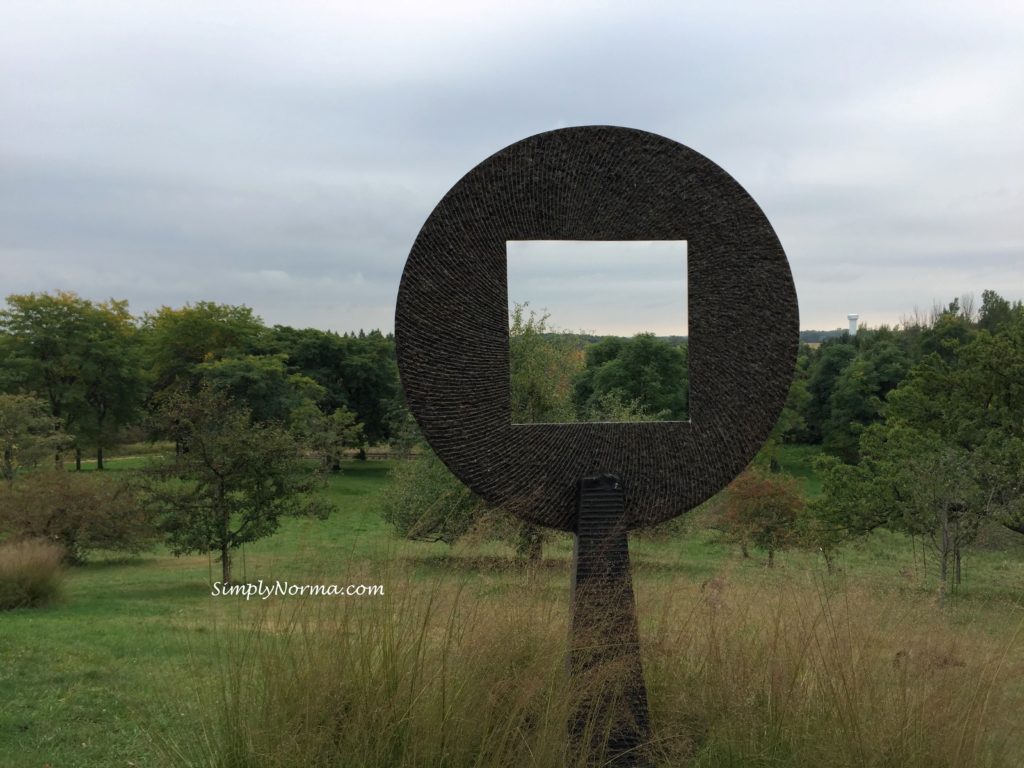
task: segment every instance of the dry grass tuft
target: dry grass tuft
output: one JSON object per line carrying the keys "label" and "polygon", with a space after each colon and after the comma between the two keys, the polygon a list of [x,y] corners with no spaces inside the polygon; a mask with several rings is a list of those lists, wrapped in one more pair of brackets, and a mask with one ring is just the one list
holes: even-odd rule
{"label": "dry grass tuft", "polygon": [[[1020,629],[1009,643],[955,622],[932,606],[797,578],[783,590],[738,584],[723,575],[701,584],[664,581],[638,584],[644,663],[654,729],[648,751],[657,766],[824,766],[926,768],[1008,767],[1018,765],[1024,741],[1010,716],[1024,705],[1024,651]],[[225,641],[221,677],[199,691],[191,721],[203,725],[173,746],[174,764],[213,766],[396,768],[419,766],[572,766],[580,763],[567,744],[565,722],[586,691],[571,690],[566,679],[567,610],[564,602],[553,601],[545,584],[525,578],[519,591],[470,596],[450,582],[426,583],[409,578],[390,582],[386,598],[310,602],[283,601],[269,606],[250,629]]]}
{"label": "dry grass tuft", "polygon": [[60,595],[62,576],[61,564],[64,554],[63,547],[41,539],[0,543],[0,610],[37,606],[52,602]]}

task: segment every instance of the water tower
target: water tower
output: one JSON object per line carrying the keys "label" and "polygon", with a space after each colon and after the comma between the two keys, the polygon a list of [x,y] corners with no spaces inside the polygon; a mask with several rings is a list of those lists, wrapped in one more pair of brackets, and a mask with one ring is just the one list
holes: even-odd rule
{"label": "water tower", "polygon": [[855,313],[850,313],[852,314],[848,314],[849,328],[849,336],[856,336],[857,332],[857,324],[859,317],[859,315]]}

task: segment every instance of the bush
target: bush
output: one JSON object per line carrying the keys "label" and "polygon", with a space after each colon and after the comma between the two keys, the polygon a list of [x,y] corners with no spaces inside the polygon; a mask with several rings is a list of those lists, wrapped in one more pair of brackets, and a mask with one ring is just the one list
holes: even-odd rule
{"label": "bush", "polygon": [[60,595],[61,581],[61,563],[64,553],[60,546],[51,542],[38,540],[0,543],[0,610],[44,605],[55,600]]}
{"label": "bush", "polygon": [[14,487],[0,490],[0,529],[14,540],[41,539],[61,545],[69,562],[82,562],[89,550],[109,550],[137,552],[150,546],[156,537],[156,531],[150,516],[137,501],[133,493],[123,479],[54,470],[42,470],[24,476]]}

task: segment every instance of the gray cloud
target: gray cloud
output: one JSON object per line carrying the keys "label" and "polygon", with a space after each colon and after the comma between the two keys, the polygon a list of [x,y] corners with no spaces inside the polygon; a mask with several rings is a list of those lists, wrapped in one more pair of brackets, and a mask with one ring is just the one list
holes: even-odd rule
{"label": "gray cloud", "polygon": [[[1013,298],[1024,294],[1024,179],[1024,46],[1024,11],[1008,4],[705,4],[513,3],[487,8],[465,2],[424,4],[100,3],[15,2],[6,4],[0,37],[0,285],[4,293],[65,288],[96,298],[127,297],[136,311],[203,298],[248,303],[269,322],[336,328],[391,327],[396,285],[411,241],[436,201],[464,172],[491,153],[524,136],[561,125],[611,123],[650,129],[694,147],[734,175],[764,207],[791,258],[801,302],[802,327],[838,327],[850,310],[874,325],[965,292],[993,288]],[[559,326],[587,328],[585,303],[560,298],[554,278],[532,302],[547,305]],[[638,303],[647,302],[653,280],[635,280],[627,286]]]}

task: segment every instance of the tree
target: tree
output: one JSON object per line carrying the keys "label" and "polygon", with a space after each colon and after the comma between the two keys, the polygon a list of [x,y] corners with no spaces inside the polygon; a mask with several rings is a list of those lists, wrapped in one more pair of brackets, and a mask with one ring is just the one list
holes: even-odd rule
{"label": "tree", "polygon": [[648,413],[660,419],[681,420],[688,418],[687,347],[673,345],[648,333],[641,333],[630,339],[607,337],[587,348],[584,369],[577,378],[573,396],[578,416],[584,419],[596,400],[611,393],[624,403],[636,402]]}
{"label": "tree", "polygon": [[[994,334],[982,329],[963,344],[958,340],[946,345],[942,353],[936,352],[922,360],[899,388],[890,395],[887,419],[905,424],[966,455],[965,464],[981,492],[985,513],[1019,533],[1024,523],[1024,472],[1021,460],[1024,455],[1024,334],[1024,309],[1017,306]],[[986,291],[986,306],[998,302]]]}
{"label": "tree", "polygon": [[1015,309],[1021,306],[1019,301],[1015,306],[991,289],[982,292],[982,303],[979,313],[978,325],[980,329],[985,330],[992,334],[997,332],[1012,321]]}
{"label": "tree", "polygon": [[830,420],[833,389],[840,375],[856,356],[856,348],[847,335],[834,339],[826,340],[813,356],[808,370],[807,387],[809,398],[806,406],[805,419],[809,439],[815,444],[823,441],[826,430],[826,423]]}
{"label": "tree", "polygon": [[797,479],[751,467],[732,482],[725,493],[722,514],[722,523],[730,538],[740,543],[746,557],[749,544],[763,549],[768,553],[768,566],[774,565],[774,552],[785,548],[794,541],[795,524],[805,504],[804,498]]}
{"label": "tree", "polygon": [[[423,446],[418,456],[394,471],[394,482],[385,502],[383,514],[402,536],[451,543],[474,528],[485,529],[484,535],[512,542],[518,555],[533,563],[542,558],[544,533],[539,527],[512,517],[502,510],[489,507],[452,475],[440,460],[427,446]],[[580,368],[581,360],[577,352],[547,325],[548,317],[532,311],[524,304],[515,306],[510,313],[510,361],[512,420],[517,423],[567,421],[573,419],[571,373]],[[624,416],[636,412],[635,404],[622,404],[617,399],[602,406]]]}
{"label": "tree", "polygon": [[35,392],[47,397],[52,415],[62,421],[66,431],[74,436],[78,465],[82,447],[91,445],[96,448],[99,469],[103,467],[103,450],[118,428],[133,421],[137,416],[144,392],[144,385],[137,345],[135,322],[128,310],[127,302],[112,300],[96,304],[67,291],[53,294],[12,295],[7,298],[8,309],[0,313],[0,327],[6,334],[7,365],[11,367],[8,386],[22,391]]}
{"label": "tree", "polygon": [[338,471],[346,449],[361,446],[364,441],[363,429],[352,412],[343,407],[338,407],[332,414],[325,414],[312,401],[308,401],[292,414],[293,430],[304,446],[316,455],[323,471]]}
{"label": "tree", "polygon": [[856,465],[844,464],[835,459],[823,459],[819,467],[822,478],[822,498],[812,506],[826,528],[843,530],[849,536],[863,535],[881,527],[922,537],[931,542],[937,556],[940,597],[945,594],[951,564],[955,582],[959,584],[961,551],[976,535],[983,511],[970,454],[946,443],[936,435],[923,432],[894,419],[883,424],[875,424],[865,429],[860,442],[860,462]]}
{"label": "tree", "polygon": [[83,336],[90,303],[73,293],[59,291],[52,295],[45,293],[7,296],[7,309],[0,311],[0,329],[5,337],[5,363],[9,388],[16,391],[37,393],[46,399],[52,416],[62,421],[67,432],[74,434],[75,416],[83,411],[82,400],[80,346],[77,340]]}
{"label": "tree", "polygon": [[312,493],[320,474],[302,457],[298,440],[278,422],[254,422],[251,410],[232,401],[224,392],[205,386],[195,393],[179,391],[164,400],[156,416],[160,431],[175,440],[181,449],[155,466],[144,482],[145,496],[162,517],[162,527],[174,554],[219,552],[224,584],[232,582],[232,550],[248,542],[259,540],[276,532],[283,517],[309,515],[325,518],[334,507]]}
{"label": "tree", "polygon": [[100,477],[93,473],[70,473],[61,469],[47,468],[30,473],[16,485],[0,491],[0,530],[16,539],[43,539],[61,544],[70,562],[83,562],[90,550],[137,552],[149,547],[155,540],[157,534],[151,510],[139,501],[129,484],[119,479]]}
{"label": "tree", "polygon": [[571,399],[573,378],[582,368],[580,356],[559,340],[548,324],[550,314],[539,315],[526,304],[516,304],[510,314],[509,338],[511,409],[515,423],[561,423],[574,421],[574,410]]}
{"label": "tree", "polygon": [[2,451],[2,462],[0,471],[8,486],[12,486],[19,471],[36,466],[40,461],[53,457],[67,440],[60,428],[60,422],[50,416],[47,402],[30,395],[12,395],[0,394],[0,447]]}
{"label": "tree", "polygon": [[468,488],[457,480],[429,448],[425,448],[415,459],[399,464],[391,473],[392,481],[382,496],[381,513],[384,520],[393,526],[398,534],[408,539],[452,544],[470,530],[486,509],[486,504]]}
{"label": "tree", "polygon": [[191,390],[198,389],[201,380],[197,366],[228,357],[248,354],[254,349],[267,332],[262,320],[248,307],[201,301],[177,309],[162,307],[154,313],[146,315],[143,321],[143,333],[147,363],[153,379],[153,387],[156,392],[182,386]]}
{"label": "tree", "polygon": [[835,379],[829,405],[829,415],[823,428],[823,445],[825,450],[851,463],[857,461],[857,446],[860,434],[867,425],[881,421],[884,398],[905,378],[908,367],[907,355],[887,331],[863,346],[852,360]]}
{"label": "tree", "polygon": [[[71,407],[80,410],[73,419],[78,428],[78,436],[96,449],[97,469],[104,469],[104,449],[113,441],[118,429],[138,419],[145,392],[137,330],[134,317],[129,313],[127,301],[110,301],[97,304],[87,303],[81,333],[74,341],[77,348],[78,376],[82,395]],[[76,442],[76,469],[81,466],[81,445]]]}
{"label": "tree", "polygon": [[264,352],[285,355],[289,371],[307,376],[317,382],[325,390],[317,403],[325,413],[332,413],[338,406],[351,410],[363,425],[367,441],[375,443],[391,437],[390,430],[395,421],[396,408],[401,399],[393,337],[376,331],[354,335],[345,335],[313,329],[296,329],[285,326],[275,326],[272,333],[264,342]]}
{"label": "tree", "polygon": [[225,392],[229,398],[249,408],[254,420],[262,422],[271,421],[290,422],[293,413],[305,404],[315,402],[320,399],[324,391],[322,387],[310,378],[301,374],[287,372],[284,355],[246,355],[237,357],[230,357],[199,364],[194,369],[200,380],[214,389]]}

